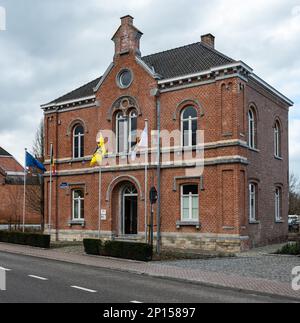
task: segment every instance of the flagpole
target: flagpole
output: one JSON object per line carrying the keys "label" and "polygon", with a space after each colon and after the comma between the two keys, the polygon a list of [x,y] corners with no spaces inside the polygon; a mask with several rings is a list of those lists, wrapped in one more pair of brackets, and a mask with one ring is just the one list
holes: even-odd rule
{"label": "flagpole", "polygon": [[100,164],[99,171],[99,210],[98,227],[98,237],[100,240],[101,236],[101,207],[102,203],[101,205],[102,193],[102,167]]}
{"label": "flagpole", "polygon": [[[147,148],[146,146],[145,155],[145,198],[144,196],[145,204],[145,240],[147,244],[148,238],[148,162],[149,158],[148,151],[149,140],[148,138]],[[145,119],[145,127],[147,130],[147,138],[148,136],[148,119]]]}
{"label": "flagpole", "polygon": [[26,158],[27,150],[25,147],[25,159],[24,176],[24,188],[23,205],[23,234],[25,231],[25,225],[26,209]]}
{"label": "flagpole", "polygon": [[48,229],[49,235],[51,235],[51,231],[52,211],[52,169],[53,151],[53,144],[51,144],[50,149],[50,180],[49,197],[49,207],[48,224]]}

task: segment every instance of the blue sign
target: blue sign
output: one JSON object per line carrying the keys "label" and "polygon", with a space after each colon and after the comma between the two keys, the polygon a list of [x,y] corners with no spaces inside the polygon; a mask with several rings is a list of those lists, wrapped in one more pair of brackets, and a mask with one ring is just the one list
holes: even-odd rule
{"label": "blue sign", "polygon": [[61,189],[68,189],[69,188],[69,184],[67,183],[61,183],[60,186]]}

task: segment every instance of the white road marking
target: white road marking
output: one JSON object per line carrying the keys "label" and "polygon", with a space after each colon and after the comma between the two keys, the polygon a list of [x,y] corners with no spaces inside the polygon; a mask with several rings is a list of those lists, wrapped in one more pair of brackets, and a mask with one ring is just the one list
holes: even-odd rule
{"label": "white road marking", "polygon": [[129,303],[138,304],[142,304],[142,302],[136,301],[132,301]]}
{"label": "white road marking", "polygon": [[91,293],[97,293],[97,291],[95,290],[93,290],[77,286],[71,286],[71,288],[72,288],[80,290]]}
{"label": "white road marking", "polygon": [[11,269],[3,268],[5,267],[0,267],[0,270],[8,271],[6,272],[13,271]]}
{"label": "white road marking", "polygon": [[28,277],[40,280],[45,281],[49,280],[46,278],[33,275],[28,275]]}

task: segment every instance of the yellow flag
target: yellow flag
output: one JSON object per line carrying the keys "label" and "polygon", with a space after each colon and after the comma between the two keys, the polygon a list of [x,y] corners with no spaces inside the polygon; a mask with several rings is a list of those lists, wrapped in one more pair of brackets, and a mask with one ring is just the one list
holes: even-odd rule
{"label": "yellow flag", "polygon": [[93,167],[96,165],[99,165],[99,167],[102,163],[103,159],[107,153],[106,147],[105,146],[105,142],[103,137],[101,134],[101,137],[100,137],[96,151],[93,156],[91,162],[90,166]]}

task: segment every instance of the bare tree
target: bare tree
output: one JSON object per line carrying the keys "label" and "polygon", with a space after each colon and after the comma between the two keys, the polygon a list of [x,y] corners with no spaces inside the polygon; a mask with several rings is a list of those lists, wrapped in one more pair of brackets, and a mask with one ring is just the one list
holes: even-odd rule
{"label": "bare tree", "polygon": [[[26,199],[27,204],[29,209],[35,213],[40,214],[42,231],[44,229],[44,180],[43,176],[38,169],[31,169],[31,176],[28,176],[27,181],[28,181]],[[44,163],[45,158],[44,157],[44,123],[42,119],[39,124],[33,144],[32,151],[35,156],[40,162]]]}
{"label": "bare tree", "polygon": [[10,228],[10,229],[14,228],[14,230],[20,229],[21,221],[22,207],[20,202],[22,199],[22,186],[16,185],[8,185],[8,196],[10,208],[8,211],[8,221]]}
{"label": "bare tree", "polygon": [[289,214],[292,215],[300,215],[300,181],[298,177],[294,174],[291,174],[290,177],[289,197]]}
{"label": "bare tree", "polygon": [[36,158],[40,160],[42,162],[44,162],[44,122],[45,121],[41,120],[38,128],[36,132],[36,135],[33,144],[32,151]]}

